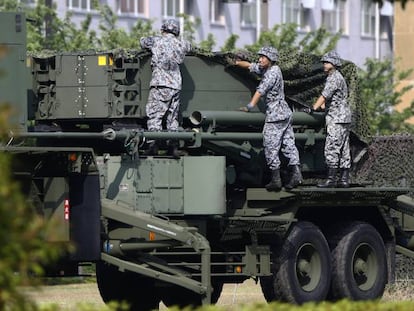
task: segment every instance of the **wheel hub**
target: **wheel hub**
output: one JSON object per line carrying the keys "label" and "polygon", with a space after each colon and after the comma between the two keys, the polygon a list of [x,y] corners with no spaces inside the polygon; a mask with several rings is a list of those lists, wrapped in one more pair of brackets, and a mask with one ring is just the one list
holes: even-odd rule
{"label": "wheel hub", "polygon": [[378,264],[376,254],[370,245],[366,243],[363,243],[356,247],[353,257],[353,271],[354,279],[358,287],[362,290],[368,290],[372,288],[377,278],[378,273]]}
{"label": "wheel hub", "polygon": [[298,265],[298,269],[300,273],[304,276],[309,274],[311,271],[310,262],[304,259],[300,259]]}
{"label": "wheel hub", "polygon": [[297,252],[296,269],[296,276],[299,283],[301,287],[304,291],[313,291],[318,285],[321,278],[322,269],[321,264],[321,260],[320,255],[315,247],[311,243],[307,243],[301,246]]}
{"label": "wheel hub", "polygon": [[366,274],[368,270],[367,264],[366,261],[361,258],[357,258],[354,265],[354,273],[357,274]]}

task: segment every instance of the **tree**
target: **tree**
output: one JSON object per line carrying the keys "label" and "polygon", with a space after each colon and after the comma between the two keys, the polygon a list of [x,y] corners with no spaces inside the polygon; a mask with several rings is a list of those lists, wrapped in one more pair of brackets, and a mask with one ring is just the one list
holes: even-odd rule
{"label": "tree", "polygon": [[214,36],[210,32],[207,36],[207,40],[203,40],[196,44],[195,37],[195,33],[198,27],[200,26],[201,22],[200,18],[197,17],[193,20],[189,15],[185,14],[179,14],[178,16],[184,19],[183,31],[182,35],[184,39],[188,40],[192,45],[192,46],[201,50],[207,53],[212,51],[216,43]]}
{"label": "tree", "polygon": [[99,28],[101,32],[101,36],[98,40],[98,45],[101,50],[107,50],[119,48],[132,49],[139,49],[139,38],[145,36],[152,35],[155,33],[152,29],[152,21],[146,21],[138,20],[130,32],[128,33],[123,29],[119,29],[117,26],[118,17],[117,16],[108,5],[98,6],[101,18],[99,24]]}
{"label": "tree", "polygon": [[199,47],[201,50],[211,52],[216,43],[215,39],[213,34],[209,33],[207,36],[207,39],[202,41],[199,43]]}
{"label": "tree", "polygon": [[236,43],[239,38],[239,35],[235,34],[231,34],[227,40],[225,41],[224,45],[221,49],[222,52],[228,52],[235,51],[236,49]]}
{"label": "tree", "polygon": [[[90,28],[92,16],[88,13],[79,28],[71,20],[72,12],[67,12],[63,20],[58,17],[56,11],[56,7],[47,7],[44,0],[39,0],[34,7],[23,5],[16,0],[0,0],[0,9],[7,11],[14,11],[23,10],[26,14],[28,22],[27,25],[28,51],[35,53],[46,49],[50,50],[59,51],[100,50],[108,50],[121,47],[139,49],[139,37],[154,34],[151,21],[138,20],[129,33],[124,30],[117,27],[117,15],[106,5],[100,5],[95,1],[94,6],[100,14],[100,21],[99,25],[100,35],[94,30]],[[45,20],[49,21],[48,25],[51,36],[45,36],[46,30],[46,25]]]}
{"label": "tree", "polygon": [[59,43],[52,45],[54,50],[62,51],[66,51],[87,50],[93,49],[97,46],[98,42],[97,32],[90,30],[91,20],[91,16],[87,15],[85,19],[81,24],[80,29],[77,28],[75,24],[71,21],[72,13],[70,12],[64,18],[63,22],[58,22],[61,26],[59,31],[55,33],[55,39]]}
{"label": "tree", "polygon": [[[341,36],[341,32],[334,34],[330,33],[324,28],[320,28],[314,31],[309,32],[300,40],[297,30],[297,25],[293,23],[286,24],[280,24],[276,25],[271,29],[261,33],[258,41],[251,45],[246,45],[245,47],[249,52],[256,53],[262,46],[267,45],[274,46],[279,50],[287,53],[300,51],[305,53],[322,54],[327,51],[333,49],[336,45]],[[221,49],[222,52],[233,52],[237,50],[236,45],[239,36],[236,34],[232,34],[226,41],[224,45]]]}
{"label": "tree", "polygon": [[[139,37],[153,35],[158,32],[152,29],[152,21],[138,20],[130,32],[120,29],[117,25],[118,18],[108,5],[99,5],[95,0],[94,5],[100,13],[99,33],[90,29],[91,16],[87,15],[79,28],[71,22],[71,13],[67,14],[63,20],[58,19],[55,9],[45,6],[45,0],[39,0],[34,8],[23,8],[32,22],[28,24],[28,51],[39,51],[45,48],[59,51],[94,50],[107,50],[119,48],[130,49],[139,49]],[[382,61],[366,60],[365,69],[360,70],[362,96],[368,107],[369,112],[369,121],[372,125],[376,133],[391,132],[395,130],[411,130],[410,126],[402,122],[411,112],[410,107],[400,113],[394,108],[401,100],[401,96],[408,91],[406,87],[397,91],[394,87],[405,73],[396,74],[389,60]],[[277,47],[280,52],[287,54],[301,52],[320,55],[329,50],[334,49],[342,33],[331,34],[324,27],[311,32],[299,38],[296,24],[284,24],[282,25],[275,25],[272,29],[262,32],[258,42],[244,47],[248,52],[255,53],[262,45],[271,45]],[[195,33],[200,24],[200,18],[193,20],[183,13],[184,24],[183,37],[192,42],[195,47],[206,53],[211,52],[216,42],[213,35],[209,34],[207,39],[197,44],[195,40]],[[231,34],[220,51],[225,52],[235,52],[238,34]],[[7,10],[16,10],[20,4],[17,0],[0,0],[0,8]],[[44,36],[45,30],[45,20],[49,15],[50,21],[49,26],[52,30],[53,35],[49,37]],[[396,1],[391,2],[400,2],[404,8],[408,0]],[[383,0],[373,0],[382,6]]]}
{"label": "tree", "polygon": [[[34,7],[25,5],[16,0],[0,0],[0,8],[4,11],[24,11],[28,20],[27,27],[27,48],[29,52],[37,52],[45,49],[59,51],[63,51],[84,50],[94,48],[97,42],[97,36],[96,32],[90,29],[91,18],[89,14],[79,28],[71,21],[71,14],[69,11],[63,20],[59,19],[55,6],[51,7],[47,6],[44,0],[37,1]],[[46,20],[48,21],[47,25],[48,29],[46,32]],[[45,35],[47,31],[51,34],[47,36]]]}
{"label": "tree", "polygon": [[[0,310],[35,310],[36,306],[27,298],[22,294],[18,287],[24,285],[34,285],[35,281],[32,276],[35,275],[42,275],[44,265],[52,262],[57,259],[64,249],[45,243],[43,237],[46,231],[52,224],[48,224],[35,212],[34,208],[29,205],[26,198],[22,195],[19,184],[13,180],[10,172],[11,162],[11,156],[2,150],[0,153],[0,169],[2,173],[2,177],[0,180],[0,241],[1,245],[0,252]],[[7,120],[10,118],[11,108],[4,104],[0,104],[0,137],[4,142],[8,137],[8,127]]]}
{"label": "tree", "polygon": [[405,121],[414,114],[414,102],[411,102],[410,105],[401,112],[396,109],[396,106],[401,103],[401,99],[404,94],[414,87],[408,86],[402,88],[398,88],[399,83],[406,78],[412,73],[413,69],[399,72],[395,69],[392,59],[388,59],[381,61],[368,58],[365,63],[365,69],[360,69],[359,76],[362,103],[367,107],[367,116],[373,134],[390,134],[398,132],[409,132],[414,133],[414,127]]}

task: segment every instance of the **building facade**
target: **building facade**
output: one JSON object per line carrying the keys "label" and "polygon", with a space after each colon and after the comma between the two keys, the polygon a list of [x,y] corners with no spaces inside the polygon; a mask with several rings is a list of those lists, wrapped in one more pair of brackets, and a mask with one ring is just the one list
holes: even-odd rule
{"label": "building facade", "polygon": [[[205,40],[210,32],[214,36],[216,43],[215,49],[219,50],[224,44],[230,35],[237,34],[239,38],[236,44],[238,48],[242,48],[246,45],[254,43],[262,31],[270,29],[275,25],[285,23],[294,23],[298,25],[297,30],[300,36],[304,36],[307,32],[323,27],[334,33],[342,30],[342,35],[338,44],[337,49],[343,58],[353,61],[359,66],[363,66],[366,58],[378,58],[391,57],[393,49],[393,7],[387,0],[381,8],[371,0],[201,0],[98,0],[103,4],[107,4],[118,16],[119,27],[130,29],[138,19],[152,20],[155,29],[159,29],[165,19],[177,17],[180,13],[184,13],[192,18],[199,18],[201,23],[196,32],[196,41]],[[93,0],[54,0],[60,17],[64,17],[67,11],[71,11],[73,15],[73,21],[78,24],[84,19],[86,14],[91,14],[93,18],[92,26],[97,28],[99,15],[93,6]]]}
{"label": "building facade", "polygon": [[[414,40],[414,21],[412,17],[414,13],[414,3],[408,1],[404,9],[399,5],[395,5],[395,28],[394,32],[395,36],[394,43],[394,55],[398,69],[403,70],[414,69],[414,48],[413,44]],[[405,93],[398,108],[402,109],[408,107],[414,100],[414,71],[405,80],[401,81],[400,88],[409,86],[413,87],[409,92]],[[414,124],[414,116],[409,119],[410,123]]]}

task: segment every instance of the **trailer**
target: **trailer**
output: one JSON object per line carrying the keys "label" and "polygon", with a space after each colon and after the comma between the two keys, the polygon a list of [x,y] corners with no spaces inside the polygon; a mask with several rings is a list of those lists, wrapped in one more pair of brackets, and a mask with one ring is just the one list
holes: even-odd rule
{"label": "trailer", "polygon": [[[151,132],[146,130],[145,108],[151,74],[150,55],[143,51],[65,52],[26,56],[25,18],[23,13],[0,13],[0,43],[8,51],[0,63],[0,69],[5,73],[0,79],[1,101],[11,103],[16,111],[15,126],[9,140],[0,150],[13,154],[13,173],[41,215],[62,225],[46,241],[75,245],[75,251],[68,254],[49,270],[50,275],[76,275],[80,264],[91,263],[96,265],[97,286],[104,301],[127,301],[133,311],[157,309],[161,301],[167,306],[195,306],[217,302],[224,284],[254,279],[260,284],[266,301],[282,301],[300,304],[305,302],[342,299],[363,300],[381,298],[386,284],[395,280],[395,253],[414,257],[413,231],[414,209],[412,195],[414,137],[404,134],[371,138],[363,135],[367,132],[355,77],[355,65],[347,61],[343,69],[351,94],[350,98],[355,114],[351,139],[353,166],[351,188],[317,188],[316,183],[326,172],[323,154],[325,133],[323,113],[308,114],[302,111],[322,88],[324,77],[318,56],[302,54],[289,55],[283,66],[287,99],[292,108],[296,144],[300,153],[304,181],[298,188],[271,193],[264,188],[269,176],[264,159],[262,143],[263,103],[252,114],[237,110],[248,101],[258,82],[257,78],[229,65],[231,53],[204,55],[195,53],[188,55],[182,67],[183,81],[181,117],[182,130],[175,132]],[[178,141],[182,154],[179,159],[169,156],[164,147],[155,155],[147,155],[148,141],[158,140],[162,145],[171,140]]]}

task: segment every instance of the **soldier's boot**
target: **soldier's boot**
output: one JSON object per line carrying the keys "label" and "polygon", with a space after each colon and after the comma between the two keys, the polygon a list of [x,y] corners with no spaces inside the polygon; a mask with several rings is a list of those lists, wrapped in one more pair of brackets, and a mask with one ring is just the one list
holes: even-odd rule
{"label": "soldier's boot", "polygon": [[337,187],[344,188],[348,188],[350,187],[349,176],[349,170],[348,168],[344,168],[340,170],[342,171],[341,172],[340,179],[339,179]]}
{"label": "soldier's boot", "polygon": [[169,139],[168,144],[167,154],[171,156],[176,159],[178,159],[180,158],[179,149],[178,151],[178,146],[179,144],[177,140],[170,140]]}
{"label": "soldier's boot", "polygon": [[290,169],[290,173],[291,173],[289,182],[285,185],[285,188],[288,190],[292,189],[296,187],[300,184],[302,183],[303,179],[300,167],[300,165],[293,165],[289,167]]}
{"label": "soldier's boot", "polygon": [[157,155],[159,150],[159,145],[157,141],[151,141],[149,144],[148,148],[144,154],[145,155]]}
{"label": "soldier's boot", "polygon": [[265,188],[269,191],[280,191],[282,187],[282,184],[280,174],[280,170],[278,169],[276,169],[272,171],[271,181],[267,184],[266,183]]}
{"label": "soldier's boot", "polygon": [[317,187],[324,188],[333,188],[337,186],[337,168],[328,168],[328,175],[326,180],[325,181],[318,184],[317,183]]}

